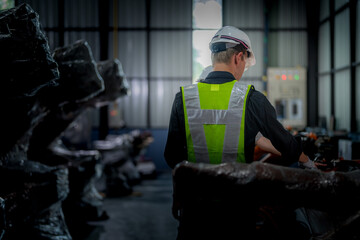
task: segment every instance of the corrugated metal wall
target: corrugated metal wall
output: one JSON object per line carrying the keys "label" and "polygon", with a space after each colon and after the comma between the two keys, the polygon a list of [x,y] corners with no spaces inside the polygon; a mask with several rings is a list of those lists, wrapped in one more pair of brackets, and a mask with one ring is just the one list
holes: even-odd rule
{"label": "corrugated metal wall", "polygon": [[[351,69],[353,65],[357,66],[355,73],[356,77],[355,81],[357,93],[359,88],[359,63],[360,59],[359,46],[357,50],[355,62],[351,62],[350,21],[350,5],[348,0],[335,0],[333,7],[330,0],[322,0],[320,8],[321,10],[319,17],[320,24],[319,39],[319,90],[319,100],[318,104],[319,110],[318,116],[321,118],[326,117],[326,123],[328,128],[330,125],[330,120],[332,116],[336,119],[334,129],[339,129],[351,131],[351,118],[352,114],[351,105],[352,98],[351,91],[352,86],[351,79]],[[360,101],[358,93],[354,99],[356,103],[356,123],[358,130],[360,127],[360,115],[359,111]],[[360,40],[360,22],[359,18],[360,11],[359,0],[355,12],[357,21],[356,38]],[[334,34],[334,39],[330,39],[332,30]],[[333,43],[333,49],[330,48]],[[329,14],[333,11],[333,15]],[[332,91],[334,94],[332,97]]]}
{"label": "corrugated metal wall", "polygon": [[[190,84],[192,75],[191,66],[191,51],[192,45],[191,38],[192,8],[191,1],[161,0],[152,0],[150,6],[150,12],[146,12],[146,1],[123,1],[117,6],[118,10],[117,22],[117,26],[124,29],[111,34],[109,46],[109,56],[118,57],[122,63],[131,87],[131,95],[125,97],[121,100],[119,105],[123,114],[124,119],[128,127],[138,127],[167,128],[169,120],[172,103],[175,93],[179,90],[179,86],[185,84]],[[146,23],[147,14],[149,14],[150,23]],[[113,34],[116,34],[115,39]]]}
{"label": "corrugated metal wall", "polygon": [[[167,128],[173,99],[180,86],[192,82],[192,0],[151,0],[147,10],[147,0],[122,0],[117,2],[117,6],[113,6],[113,1],[109,1],[110,5],[109,20],[110,27],[117,27],[116,31],[109,31],[109,58],[117,57],[121,61],[131,87],[131,95],[123,98],[114,106],[118,108],[127,125],[133,127]],[[275,0],[271,1],[255,0],[251,1],[241,0],[223,0],[223,25],[232,25],[245,30],[250,37],[257,61],[256,65],[244,74],[244,81],[255,85],[258,90],[265,90],[262,80],[266,66],[275,67],[289,67],[300,66],[307,67],[307,35],[306,10],[305,1],[297,0]],[[343,100],[342,96],[350,95],[350,64],[350,45],[349,8],[335,15],[334,24],[334,49],[330,49],[330,25],[328,19],[330,12],[330,0],[321,0],[319,21],[326,20],[319,27],[319,72],[318,99],[319,117],[326,117],[328,124],[331,114],[330,98],[332,89],[330,74],[331,69],[330,54],[334,50],[334,69],[344,69],[334,73],[334,99],[335,116],[338,120],[336,128],[349,129],[350,114],[349,99]],[[86,39],[92,48],[95,60],[100,58],[99,33],[96,29],[99,25],[98,0],[64,0],[65,6],[64,26],[66,30],[64,36],[64,45],[69,44],[79,39]],[[50,31],[58,26],[58,1],[26,0],[19,2],[27,2],[40,14],[40,20],[48,35],[50,47],[52,50],[59,45],[58,31]],[[335,11],[349,2],[345,0],[335,0],[334,5]],[[360,39],[359,7],[357,3],[357,38]],[[360,111],[356,112],[357,125],[360,126]],[[356,60],[360,61],[360,48],[357,47]],[[356,98],[357,106],[360,106],[360,98],[357,93]],[[356,75],[357,89],[359,88],[359,74]],[[265,19],[265,7],[269,12],[268,19]],[[266,36],[264,30],[269,30]],[[268,62],[263,58],[268,56]],[[113,10],[118,13],[115,17]],[[360,71],[358,65],[356,73]],[[115,126],[116,122],[109,122]]]}
{"label": "corrugated metal wall", "polygon": [[[257,61],[256,65],[244,74],[244,79],[249,83],[253,84],[260,91],[265,90],[263,85],[262,78],[265,72],[264,55],[266,41],[268,41],[268,66],[277,67],[294,67],[298,66],[307,67],[307,47],[306,16],[305,1],[291,0],[272,1],[267,6],[263,0],[252,1],[240,0],[228,0],[224,2],[224,25],[232,25],[245,30],[251,40]],[[265,7],[269,12],[269,17],[265,20]],[[269,34],[265,37],[265,31],[268,26]],[[267,26],[265,26],[265,21],[269,21]]]}
{"label": "corrugated metal wall", "polygon": [[[358,66],[356,70],[356,77],[357,75],[356,84],[356,93],[360,93],[360,67]],[[356,112],[357,128],[358,129],[360,129],[360,110],[359,110]],[[360,106],[360,94],[356,94],[356,106]],[[360,61],[359,57],[358,60],[359,61]],[[358,110],[359,108],[359,107],[357,108]]]}
{"label": "corrugated metal wall", "polygon": [[[45,28],[53,28],[58,27],[58,18],[59,20],[58,11],[58,0],[54,1],[32,0],[22,0],[18,2],[24,3],[28,3],[39,15],[39,19],[42,27]],[[45,31],[46,34],[48,38],[50,50],[54,50],[55,47],[59,46],[59,40],[58,42],[59,37],[57,32],[51,32]]]}
{"label": "corrugated metal wall", "polygon": [[[167,128],[174,95],[178,91],[180,86],[191,82],[192,74],[192,1],[166,0],[152,0],[148,12],[145,0],[123,0],[117,2],[117,6],[113,5],[114,1],[109,1],[110,7],[109,18],[110,27],[117,27],[114,31],[109,33],[109,58],[117,58],[121,61],[131,88],[131,95],[124,97],[117,104],[109,106],[119,108],[120,116],[125,120],[127,127],[140,127]],[[273,1],[269,18],[269,27],[276,30],[269,33],[269,66],[291,67],[300,65],[306,67],[307,58],[306,31],[282,31],[283,28],[306,28],[305,7],[303,1],[296,0],[286,1]],[[260,91],[265,90],[262,80],[265,71],[264,58],[264,31],[265,27],[264,0],[249,1],[243,0],[224,0],[223,17],[224,21],[223,25],[232,25],[245,30],[250,37],[257,61],[256,65],[245,73],[242,80],[248,84],[252,84]],[[64,0],[65,5],[64,28],[64,44],[68,45],[79,39],[86,39],[91,47],[96,61],[100,60],[100,35],[96,30],[99,26],[98,0]],[[58,1],[26,0],[39,14],[42,25],[46,28],[51,49],[56,48],[59,44],[57,32],[50,29],[58,27]],[[116,121],[110,118],[110,126],[116,127]]]}
{"label": "corrugated metal wall", "polygon": [[300,66],[306,68],[308,60],[307,57],[307,33],[306,10],[305,1],[289,0],[281,0],[277,1],[273,1],[273,4],[269,6],[269,60],[269,66],[274,67],[293,67]]}
{"label": "corrugated metal wall", "polygon": [[[356,38],[359,43],[360,39],[360,0],[358,0],[357,4],[357,8],[356,13],[357,11],[356,28]],[[356,69],[356,93],[360,93],[360,66],[358,65]],[[360,110],[357,110],[356,115],[357,126],[357,130],[360,131]],[[359,62],[360,62],[360,48],[359,44],[357,44],[356,53],[356,61]],[[360,94],[356,94],[356,103],[357,109],[360,109]]]}
{"label": "corrugated metal wall", "polygon": [[245,31],[251,40],[252,48],[254,52],[256,60],[256,65],[252,67],[243,74],[242,81],[246,84],[250,84],[254,85],[257,90],[261,91],[265,90],[264,85],[262,79],[264,72],[264,35],[264,4],[262,0],[247,1],[243,0],[225,0],[223,8],[223,17],[224,21],[223,25],[228,25],[237,27]]}

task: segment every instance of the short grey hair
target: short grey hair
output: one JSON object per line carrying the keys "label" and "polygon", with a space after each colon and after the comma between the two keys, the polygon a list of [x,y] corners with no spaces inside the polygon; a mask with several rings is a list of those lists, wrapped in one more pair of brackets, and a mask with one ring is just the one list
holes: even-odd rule
{"label": "short grey hair", "polygon": [[245,54],[247,50],[246,50],[245,46],[244,48],[241,44],[239,44],[234,47],[227,48],[225,51],[215,52],[217,53],[212,53],[211,56],[212,63],[213,65],[216,63],[222,63],[229,64],[231,59],[233,55],[242,52]]}
{"label": "short grey hair", "polygon": [[229,48],[224,51],[219,52],[215,53],[212,53],[211,56],[212,64],[218,63],[222,63],[229,64],[232,56],[239,53],[239,51],[234,48]]}

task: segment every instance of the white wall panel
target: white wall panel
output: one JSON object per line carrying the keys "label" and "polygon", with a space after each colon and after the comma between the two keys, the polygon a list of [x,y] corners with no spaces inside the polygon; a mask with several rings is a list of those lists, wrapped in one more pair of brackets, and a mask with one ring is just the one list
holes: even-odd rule
{"label": "white wall panel", "polygon": [[57,27],[58,25],[58,0],[47,1],[41,0],[21,0],[20,3],[28,3],[34,11],[38,13],[39,15],[39,19],[42,26],[43,27]]}
{"label": "white wall panel", "polygon": [[335,10],[339,9],[340,8],[345,4],[350,1],[348,0],[335,0]]}
{"label": "white wall panel", "polygon": [[177,77],[187,77],[191,78],[192,74],[191,72],[192,58],[191,52],[192,46],[192,40],[190,31],[152,31],[150,40],[151,45],[150,50],[150,77],[162,77],[166,78]]}
{"label": "white wall panel", "polygon": [[191,84],[191,79],[190,76],[188,80],[163,80],[165,79],[152,80],[150,84],[150,115],[151,127],[156,128],[168,128],[169,124],[170,116],[173,103],[176,93],[180,91],[180,86],[188,85]]}
{"label": "white wall panel", "polygon": [[318,57],[318,68],[320,73],[325,72],[330,70],[330,43],[330,25],[328,21],[320,26],[319,32]]}
{"label": "white wall panel", "polygon": [[64,0],[65,2],[65,27],[98,27],[99,25],[98,4],[98,0]]}
{"label": "white wall panel", "polygon": [[320,10],[319,19],[320,21],[328,17],[329,17],[330,13],[329,8],[329,0],[321,0],[320,3]]}
{"label": "white wall panel", "polygon": [[318,88],[318,116],[319,118],[324,117],[326,117],[326,127],[329,127],[329,125],[331,114],[331,94],[330,96],[331,90],[331,86],[330,75],[324,75],[326,76],[321,76],[319,77]]}
{"label": "white wall panel", "polygon": [[264,66],[263,62],[264,54],[263,49],[264,51],[264,33],[259,31],[250,31],[246,32],[250,39],[253,51],[254,51],[256,62],[256,64],[247,70],[244,74],[244,76],[251,77],[261,77],[263,74]]}
{"label": "white wall panel", "polygon": [[192,25],[192,0],[151,0],[151,14],[150,27],[172,27],[170,28],[185,27],[190,28]]}
{"label": "white wall panel", "polygon": [[48,40],[48,44],[51,52],[53,52],[55,48],[59,47],[59,34],[56,32],[45,32],[46,36]]}
{"label": "white wall panel", "polygon": [[92,123],[92,127],[94,128],[98,128],[100,123],[100,113],[98,108],[93,108],[89,109],[91,121]]}
{"label": "white wall panel", "polygon": [[[118,58],[122,64],[126,76],[131,77],[147,77],[147,56],[146,31],[121,31],[117,33],[117,46],[115,46],[114,37],[113,33],[109,33],[109,58]],[[117,54],[114,52],[117,47]]]}
{"label": "white wall panel", "polygon": [[306,28],[306,10],[305,1],[293,0],[279,0],[278,3],[280,4],[274,4],[271,6],[270,17],[270,21],[269,26],[272,28]]}
{"label": "white wall panel", "polygon": [[261,78],[257,79],[249,78],[251,79],[249,79],[245,77],[243,77],[243,79],[242,77],[240,81],[242,84],[249,85],[253,85],[257,91],[263,92],[264,88],[264,83]]}
{"label": "white wall panel", "polygon": [[65,32],[64,37],[64,46],[72,44],[78,40],[86,40],[88,43],[90,47],[95,61],[99,61],[100,59],[100,48],[99,37],[99,33],[95,32]]}
{"label": "white wall panel", "polygon": [[302,31],[296,32],[288,32],[283,31],[281,32],[273,32],[269,34],[269,66],[276,67],[294,67],[298,66],[307,67],[307,33]]}
{"label": "white wall panel", "polygon": [[241,28],[264,28],[264,11],[263,0],[254,0],[250,1],[246,0],[226,0],[223,7],[224,13],[224,25],[229,25]]}
{"label": "white wall panel", "polygon": [[128,78],[129,86],[131,93],[128,95],[120,98],[119,103],[119,107],[122,112],[121,114],[124,120],[127,127],[147,127],[147,119],[148,85],[147,79],[132,79]]}
{"label": "white wall panel", "polygon": [[117,0],[117,12],[116,10],[117,14],[115,17],[114,14],[114,1],[110,0],[110,8],[111,10],[109,16],[109,22],[110,26],[114,26],[114,19],[117,18],[117,26],[120,27],[134,28],[137,27],[146,27],[146,5],[145,0]]}
{"label": "white wall panel", "polygon": [[358,93],[354,95],[356,95],[356,114],[357,130],[359,133],[360,129],[360,93],[360,67],[359,65],[356,69],[356,93]]}
{"label": "white wall panel", "polygon": [[121,108],[119,103],[122,101],[121,98],[115,101],[108,104],[108,123],[110,128],[120,129],[120,128],[124,127],[124,123],[125,124],[123,113],[124,114]]}
{"label": "white wall panel", "polygon": [[[358,0],[357,5],[357,15],[356,32],[356,37],[358,43],[360,40],[360,0]],[[359,44],[357,44],[356,51],[357,52],[356,55],[356,61],[360,62],[360,48]]]}
{"label": "white wall panel", "polygon": [[350,38],[349,9],[347,9],[335,16],[335,50],[334,48],[335,54],[335,68],[343,67],[344,66],[348,66],[350,63]]}
{"label": "white wall panel", "polygon": [[279,27],[296,27],[303,28],[307,27],[306,16],[306,3],[305,1],[293,0],[280,0],[279,5],[280,9],[279,14],[280,19],[281,19],[279,23]]}
{"label": "white wall panel", "polygon": [[350,90],[350,71],[348,70],[344,70],[346,71],[341,71],[335,74],[335,109],[336,129],[344,129],[348,131],[350,131],[350,118],[351,114],[350,95],[351,97]]}

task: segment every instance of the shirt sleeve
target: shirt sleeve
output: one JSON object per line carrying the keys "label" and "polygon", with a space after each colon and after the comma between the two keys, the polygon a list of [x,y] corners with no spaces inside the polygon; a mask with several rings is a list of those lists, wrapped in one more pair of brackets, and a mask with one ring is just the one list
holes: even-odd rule
{"label": "shirt sleeve", "polygon": [[181,92],[176,94],[173,104],[170,119],[167,140],[165,148],[164,155],[166,161],[170,168],[174,168],[176,164],[182,161],[187,159],[186,137],[185,134],[185,125],[182,100]]}
{"label": "shirt sleeve", "polygon": [[281,152],[283,158],[286,162],[291,163],[298,161],[300,155],[302,151],[302,147],[301,145],[290,132],[286,130],[283,126],[277,119],[276,113],[274,108],[265,96],[261,93],[257,91],[254,91],[249,100],[250,107],[248,109],[252,113],[263,136],[269,139],[277,150]]}

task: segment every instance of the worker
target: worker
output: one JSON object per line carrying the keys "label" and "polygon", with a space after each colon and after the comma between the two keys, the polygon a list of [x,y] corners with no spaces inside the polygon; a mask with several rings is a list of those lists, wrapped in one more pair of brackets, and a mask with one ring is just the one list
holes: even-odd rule
{"label": "worker", "polygon": [[[275,149],[275,147],[271,144],[270,140],[262,136],[263,135],[259,132],[255,138],[256,146],[259,147],[260,151],[262,152],[271,153],[275,155],[276,157],[281,156],[281,153]],[[213,69],[212,65],[211,65],[204,68],[196,82],[202,82],[205,80],[209,73],[213,71]]]}
{"label": "worker", "polygon": [[[288,165],[298,162],[301,166],[309,168],[316,168],[315,164],[302,152],[301,144],[277,120],[275,110],[266,97],[251,85],[242,84],[240,80],[245,70],[254,65],[256,61],[249,37],[243,31],[231,26],[225,26],[218,31],[212,39],[209,45],[211,51],[212,65],[213,69],[206,77],[195,84],[181,87],[180,92],[176,94],[173,104],[170,120],[169,129],[164,155],[168,165],[173,168],[179,163],[185,160],[191,162],[217,164],[229,162],[249,163],[253,161],[255,144],[267,151],[279,155],[286,160]],[[194,201],[185,207],[180,204],[174,195],[173,208],[173,216],[179,220],[178,235],[177,239],[231,239],[242,234],[252,235],[255,230],[254,225],[256,221],[255,206],[251,201],[250,196],[244,198],[242,205],[229,199],[225,202],[223,200],[204,199],[200,202]],[[245,219],[240,217],[235,220],[230,219],[229,213],[236,216],[249,216]]]}
{"label": "worker", "polygon": [[211,52],[213,68],[205,79],[196,84],[182,87],[180,92],[176,94],[173,104],[170,120],[168,136],[165,149],[164,156],[169,166],[173,169],[177,163],[185,161],[209,163],[236,162],[249,163],[253,161],[254,149],[256,143],[262,148],[280,156],[290,165],[296,161],[304,168],[316,168],[315,164],[303,153],[301,145],[282,125],[277,119],[275,110],[266,97],[251,85],[243,85],[240,80],[245,71],[256,63],[255,57],[249,37],[240,29],[230,26],[225,26],[220,29],[212,39],[209,45]]}

